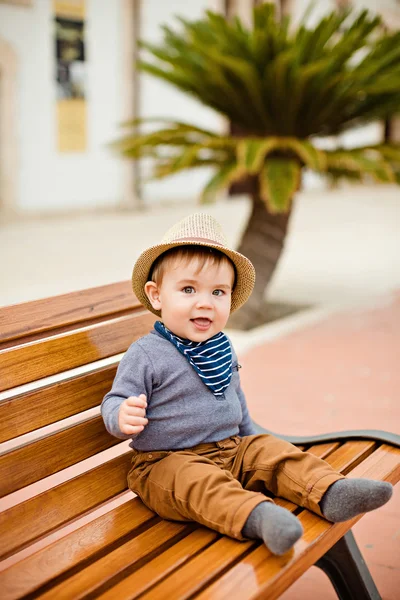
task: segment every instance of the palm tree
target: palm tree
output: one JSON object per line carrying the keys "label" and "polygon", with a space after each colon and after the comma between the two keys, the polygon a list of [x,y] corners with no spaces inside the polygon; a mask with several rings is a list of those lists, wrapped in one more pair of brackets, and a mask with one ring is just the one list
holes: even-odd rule
{"label": "palm tree", "polygon": [[252,202],[252,210],[238,250],[251,259],[257,271],[256,288],[249,302],[235,316],[235,326],[249,328],[255,323],[262,309],[264,293],[282,251],[294,198],[301,185],[302,171],[306,168],[334,179],[345,178],[350,180],[400,183],[400,146],[381,143],[350,149],[339,147],[329,151],[323,148],[323,137],[337,135],[351,128],[386,118],[400,111],[400,32],[383,33],[379,18],[364,11],[355,16],[349,11],[330,13],[311,29],[303,22],[293,31],[288,17],[277,21],[274,4],[262,4],[254,9],[252,29],[246,29],[237,17],[229,23],[223,16],[208,11],[202,20],[191,22],[179,18],[181,29],[178,33],[165,26],[163,43],[158,46],[142,42],[152,60],[142,60],[139,65],[142,70],[171,84],[226,117],[234,126],[234,133],[224,135],[186,123],[155,118],[152,131],[139,133],[137,128],[147,121],[140,119],[126,123],[127,133],[115,143],[116,150],[129,159],[153,158],[154,178],[162,178],[186,169],[214,166],[215,172],[201,194],[203,202],[210,202],[219,191],[245,179]]}

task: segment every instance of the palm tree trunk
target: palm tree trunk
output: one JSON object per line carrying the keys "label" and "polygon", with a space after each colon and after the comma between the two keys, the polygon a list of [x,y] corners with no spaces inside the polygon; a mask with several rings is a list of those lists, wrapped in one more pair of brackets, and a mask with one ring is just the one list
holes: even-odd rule
{"label": "palm tree trunk", "polygon": [[231,316],[228,326],[240,329],[249,329],[259,324],[261,320],[265,315],[264,293],[277,264],[283,249],[291,211],[285,214],[271,214],[257,192],[252,193],[252,212],[239,246],[238,251],[250,259],[256,269],[256,282],[254,290],[250,298],[245,305]]}

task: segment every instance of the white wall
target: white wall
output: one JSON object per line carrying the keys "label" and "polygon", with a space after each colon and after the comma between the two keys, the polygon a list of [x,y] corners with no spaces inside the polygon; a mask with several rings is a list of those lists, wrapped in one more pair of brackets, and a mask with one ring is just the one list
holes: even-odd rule
{"label": "white wall", "polygon": [[[400,9],[398,0],[349,0],[349,4],[353,7],[355,11],[360,11],[366,9],[381,16],[383,20],[390,29],[395,29],[400,27]],[[310,18],[309,23],[313,23],[320,18],[327,12],[337,9],[339,4],[337,0],[318,0],[314,5]],[[291,15],[295,22],[299,21],[310,4],[310,0],[291,0],[290,5]]]}
{"label": "white wall", "polygon": [[[224,125],[223,120],[217,113],[160,80],[142,73],[140,77],[140,89],[141,95],[140,116],[147,117],[166,117],[191,123],[220,132]],[[173,28],[179,28],[179,22],[175,19],[175,15],[179,15],[189,20],[195,20],[202,17],[206,9],[218,10],[218,2],[208,0],[171,0],[163,2],[159,0],[145,0],[142,4],[141,38],[152,43],[158,43],[162,41],[161,24],[167,24]],[[165,201],[169,202],[190,200],[198,197],[202,188],[214,172],[208,169],[200,169],[192,172],[183,172],[175,176],[154,182],[146,183],[143,187],[143,197],[146,203]],[[144,176],[148,175],[150,170],[150,163],[142,166],[142,172]]]}
{"label": "white wall", "polygon": [[14,48],[19,62],[16,117],[18,146],[17,185],[17,208],[26,212],[69,210],[79,208],[115,205],[122,200],[125,165],[105,147],[118,133],[117,124],[121,121],[123,112],[122,45],[122,1],[87,0],[86,50],[87,54],[87,151],[83,153],[57,153],[55,61],[52,0],[35,0],[30,8],[0,4],[0,36]]}

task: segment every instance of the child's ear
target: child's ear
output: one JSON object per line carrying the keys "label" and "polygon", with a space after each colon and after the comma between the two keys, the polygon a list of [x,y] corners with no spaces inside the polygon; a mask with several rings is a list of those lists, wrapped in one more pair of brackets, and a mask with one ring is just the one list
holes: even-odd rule
{"label": "child's ear", "polygon": [[161,302],[159,296],[159,292],[158,287],[156,283],[152,281],[147,281],[144,287],[144,290],[152,306],[155,310],[161,310]]}

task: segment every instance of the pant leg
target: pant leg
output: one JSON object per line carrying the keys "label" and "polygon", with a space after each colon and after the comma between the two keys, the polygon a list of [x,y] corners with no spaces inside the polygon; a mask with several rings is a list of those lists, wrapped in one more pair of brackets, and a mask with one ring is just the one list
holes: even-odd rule
{"label": "pant leg", "polygon": [[330,485],[345,476],[333,470],[327,462],[306,452],[300,450],[290,443],[268,434],[243,437],[232,470],[233,475],[240,481],[246,490],[261,491],[266,489],[275,495],[286,499],[298,505],[309,509],[322,516],[319,503],[323,495]]}
{"label": "pant leg", "polygon": [[149,508],[165,519],[181,521],[194,521],[234,538],[244,540],[241,532],[250,513],[257,505],[266,500],[265,495],[249,490],[245,490],[229,471],[222,468],[209,459],[190,451],[176,451],[174,452],[153,452],[147,455],[140,454],[134,457],[128,479],[129,486],[143,501]]}

